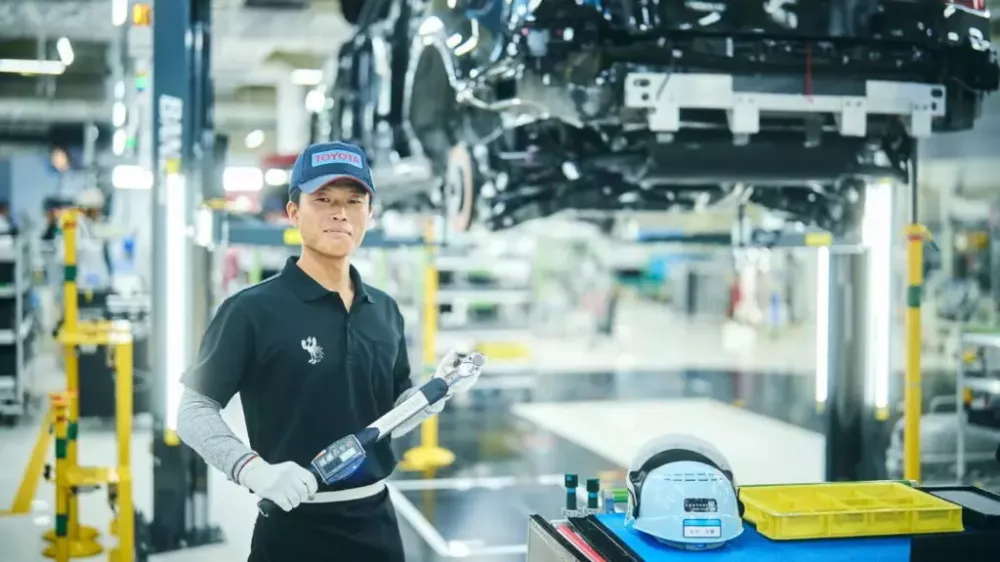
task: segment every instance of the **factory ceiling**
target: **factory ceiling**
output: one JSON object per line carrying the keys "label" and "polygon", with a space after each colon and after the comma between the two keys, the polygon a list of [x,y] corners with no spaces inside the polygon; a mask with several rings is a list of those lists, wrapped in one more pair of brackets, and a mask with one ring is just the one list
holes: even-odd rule
{"label": "factory ceiling", "polygon": [[[219,130],[241,140],[252,129],[274,132],[274,84],[287,78],[292,66],[319,69],[350,34],[350,26],[340,17],[338,0],[314,0],[307,3],[300,0],[213,0],[213,70],[217,99],[216,123]],[[121,37],[122,29],[112,24],[112,0],[0,0],[0,58],[57,59],[56,41],[64,36],[72,43],[75,59],[62,75],[55,77],[26,77],[14,74],[0,74],[0,130],[37,128],[43,121],[70,122],[100,119],[110,120],[111,65],[115,58],[112,47]],[[269,150],[266,143],[258,150]]]}
{"label": "factory ceiling", "polygon": [[[75,60],[60,77],[24,77],[12,74],[0,74],[0,135],[27,137],[36,132],[97,119],[110,120],[111,61],[115,59],[111,46],[121,38],[122,28],[112,25],[112,0],[0,0],[0,58],[57,58],[57,39],[67,37],[73,45]],[[233,137],[230,145],[235,152],[243,149],[242,137],[254,129],[264,130],[268,141],[274,138],[275,115],[274,84],[288,77],[289,68],[319,68],[350,35],[350,27],[340,16],[339,0],[213,0],[213,70],[217,99],[215,116],[218,130]],[[981,148],[984,131],[995,132],[1000,115],[993,108],[981,127],[958,138],[934,139],[926,155],[942,162],[940,177],[957,177],[954,168],[983,180],[970,183],[993,187],[992,180],[1000,172],[991,165],[973,173],[974,166],[955,165],[970,146]],[[988,0],[996,19],[994,38],[1000,38],[1000,0]],[[267,142],[245,158],[273,150],[273,144]],[[970,184],[967,178],[959,183]]]}

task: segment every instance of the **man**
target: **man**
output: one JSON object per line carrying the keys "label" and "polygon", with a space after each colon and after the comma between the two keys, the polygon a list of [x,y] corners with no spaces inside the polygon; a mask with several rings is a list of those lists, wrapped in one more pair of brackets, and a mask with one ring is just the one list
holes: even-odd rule
{"label": "man", "polygon": [[[366,157],[359,148],[342,142],[308,146],[296,161],[290,177],[288,215],[301,234],[301,256],[289,259],[280,274],[228,298],[220,307],[205,333],[196,365],[182,378],[186,387],[178,418],[178,433],[182,440],[235,482],[276,503],[284,510],[269,517],[257,516],[249,561],[333,560],[403,562],[404,556],[398,526],[384,481],[397,464],[387,441],[376,445],[353,478],[329,487],[317,482],[306,468],[315,455],[334,440],[362,429],[417,391],[412,387],[401,313],[391,296],[364,284],[357,270],[349,264],[351,252],[361,244],[370,218],[375,191]],[[251,447],[247,448],[226,426],[218,411],[239,391]],[[443,408],[443,402],[428,407],[418,419],[393,433],[396,438]],[[448,375],[457,354],[448,353],[435,376]]]}
{"label": "man", "polygon": [[106,202],[104,193],[99,187],[83,188],[76,196],[76,205],[80,213],[77,225],[77,249],[78,283],[81,289],[101,291],[109,289],[111,285],[111,268],[107,240],[113,234],[102,223]]}
{"label": "man", "polygon": [[[108,243],[109,239],[126,235],[124,231],[107,224],[103,219],[106,203],[104,191],[97,187],[87,187],[77,193],[74,202],[79,214],[76,226],[76,248],[77,284],[81,293],[80,308],[81,316],[103,316],[106,301],[113,288],[113,274]],[[54,283],[53,292],[55,308],[61,312],[63,303],[61,287],[63,276],[61,269],[65,259],[65,239],[57,235],[55,256],[47,275],[50,283]],[[55,324],[53,335],[57,333],[62,322],[61,318]]]}

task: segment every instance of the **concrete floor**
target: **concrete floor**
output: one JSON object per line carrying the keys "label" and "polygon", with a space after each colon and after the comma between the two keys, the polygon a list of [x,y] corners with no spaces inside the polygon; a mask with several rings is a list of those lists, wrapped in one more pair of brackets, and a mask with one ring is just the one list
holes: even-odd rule
{"label": "concrete floor", "polygon": [[[456,464],[431,476],[398,473],[391,487],[410,562],[434,561],[455,558],[489,561],[524,560],[527,517],[533,513],[557,517],[563,496],[562,475],[567,472],[619,482],[632,454],[646,440],[665,433],[691,433],[710,440],[730,458],[740,483],[802,482],[822,480],[824,438],[817,431],[821,425],[813,404],[812,335],[803,329],[781,338],[761,340],[754,352],[727,353],[718,324],[677,319],[659,307],[624,309],[616,336],[613,341],[565,343],[542,339],[529,367],[516,375],[498,373],[483,378],[481,388],[463,400],[455,400],[441,416],[441,442],[456,453]],[[211,471],[210,513],[227,538],[224,544],[153,556],[153,561],[233,561],[246,559],[255,515],[255,497]],[[41,534],[52,526],[52,485],[41,483],[31,516],[0,518],[0,562],[32,562],[43,560]],[[35,438],[36,426],[26,423],[0,433],[0,507],[10,503]],[[136,505],[142,512],[150,513],[152,468],[149,422],[140,415],[133,440]],[[115,457],[112,429],[84,421],[81,427],[81,464],[104,464]],[[81,499],[81,519],[105,532],[111,515],[101,491]],[[224,412],[236,432],[246,435],[237,399]],[[400,449],[415,444],[415,434],[396,444]],[[58,378],[49,377],[43,385],[58,387]]]}

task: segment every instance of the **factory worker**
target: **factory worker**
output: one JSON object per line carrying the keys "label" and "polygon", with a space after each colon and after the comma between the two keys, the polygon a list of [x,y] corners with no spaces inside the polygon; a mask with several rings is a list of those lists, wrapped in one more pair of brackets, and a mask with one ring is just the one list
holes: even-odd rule
{"label": "factory worker", "polygon": [[[184,390],[178,414],[178,434],[184,442],[230,479],[282,508],[255,521],[250,562],[316,560],[404,562],[403,544],[385,481],[397,464],[388,439],[368,448],[366,460],[352,477],[329,486],[317,481],[306,468],[316,455],[337,439],[358,432],[416,392],[412,385],[402,317],[394,298],[365,283],[349,259],[363,240],[371,217],[375,191],[367,159],[360,147],[338,142],[310,145],[298,158],[290,175],[288,217],[301,233],[301,255],[288,259],[279,275],[244,290],[224,301],[206,330],[196,362],[183,376]],[[219,412],[239,392],[249,438],[249,448],[234,435]],[[417,418],[391,435],[397,438],[445,406],[442,402],[427,407]],[[450,352],[438,367],[436,377],[451,374],[457,354]]]}
{"label": "factory worker", "polygon": [[[105,207],[105,196],[101,189],[94,187],[81,190],[74,201],[80,213],[76,227],[77,241],[77,283],[80,290],[105,290],[111,286],[111,269],[106,242],[110,230],[104,226],[102,219]],[[60,239],[58,259],[61,264],[64,260],[65,252],[64,240]]]}

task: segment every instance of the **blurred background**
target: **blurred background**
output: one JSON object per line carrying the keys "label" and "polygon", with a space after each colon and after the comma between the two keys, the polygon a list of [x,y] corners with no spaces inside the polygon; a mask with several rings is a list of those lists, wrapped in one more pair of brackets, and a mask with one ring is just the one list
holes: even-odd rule
{"label": "blurred background", "polygon": [[[455,228],[446,210],[452,161],[428,166],[433,187],[412,197],[380,200],[373,230],[353,259],[366,281],[395,297],[404,314],[415,378],[446,349],[471,346],[490,356],[489,367],[472,393],[453,400],[431,432],[414,432],[393,445],[400,455],[431,440],[454,453],[453,463],[418,470],[403,464],[391,483],[409,557],[416,561],[463,557],[478,560],[525,560],[528,515],[556,518],[563,502],[565,472],[619,487],[639,445],[661,433],[692,433],[710,441],[727,455],[741,484],[903,479],[904,382],[907,350],[907,223],[924,226],[920,333],[920,478],[923,483],[972,484],[1000,492],[1000,271],[1000,98],[981,90],[969,126],[920,138],[907,176],[868,174],[859,182],[861,193],[892,193],[877,215],[871,197],[857,238],[820,228],[774,203],[749,200],[672,208],[613,207],[545,213],[509,228]],[[80,319],[129,319],[134,342],[134,428],[123,435],[116,426],[115,374],[106,343],[78,347],[81,464],[112,464],[118,442],[131,441],[140,560],[241,560],[249,550],[254,499],[181,446],[164,445],[161,430],[177,398],[161,352],[182,339],[189,355],[213,310],[226,296],[276,274],[299,245],[285,215],[288,174],[297,153],[311,142],[345,137],[386,161],[410,162],[381,144],[376,125],[360,133],[342,123],[365,121],[341,108],[378,104],[379,97],[347,102],[343,93],[388,76],[375,64],[347,51],[354,36],[403,60],[410,42],[382,44],[371,37],[401,33],[435,10],[486,10],[492,3],[383,2],[384,12],[334,0],[219,0],[179,3],[176,17],[163,15],[169,2],[94,0],[4,0],[0,5],[0,429],[0,504],[13,512],[0,520],[0,561],[42,560],[43,533],[54,525],[54,484],[40,475],[53,460],[47,437],[50,392],[66,389],[66,363],[55,335],[65,318],[63,210],[82,209],[92,225],[80,255]],[[80,519],[100,529],[102,546],[114,544],[105,492],[80,494]],[[155,319],[169,300],[187,312],[177,337]],[[987,5],[942,2],[975,12],[995,35],[998,21]],[[171,274],[163,251],[175,238],[188,250]],[[224,410],[228,421],[246,436],[238,398]],[[179,223],[163,217],[177,192],[187,213]],[[188,188],[170,183],[169,163],[182,160]],[[877,255],[864,224],[886,229]],[[161,95],[184,100],[175,123]],[[417,173],[396,171],[397,180],[415,186]],[[393,105],[403,98],[402,89],[382,89]]]}

